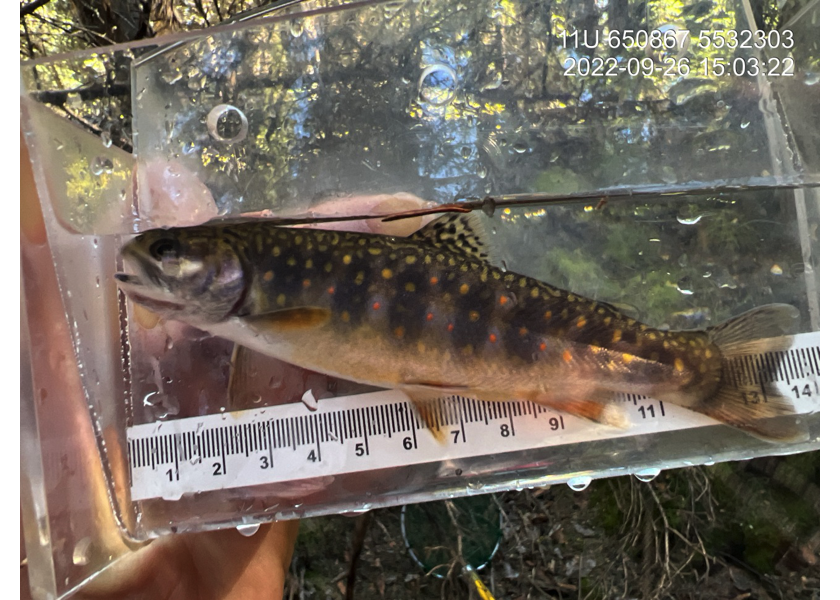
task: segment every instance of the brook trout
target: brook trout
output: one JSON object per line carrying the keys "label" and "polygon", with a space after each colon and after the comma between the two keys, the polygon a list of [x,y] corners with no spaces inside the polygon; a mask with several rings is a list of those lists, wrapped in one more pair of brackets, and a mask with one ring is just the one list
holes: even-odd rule
{"label": "brook trout", "polygon": [[769,383],[758,390],[737,388],[737,374],[726,376],[726,358],[754,350],[758,340],[791,332],[799,313],[789,305],[762,306],[706,331],[664,331],[646,326],[605,303],[594,301],[526,276],[504,271],[490,264],[476,215],[442,216],[408,237],[284,227],[267,220],[154,230],[140,234],[121,250],[129,273],[119,273],[116,280],[131,299],[166,318],[179,320],[248,348],[298,366],[361,383],[404,391],[412,400],[426,423],[433,400],[453,393],[485,400],[527,400],[603,423],[622,426],[626,417],[612,399],[616,392],[646,395],[696,411],[759,437],[782,442],[802,435],[791,419],[767,421],[771,417],[794,414],[793,406]]}

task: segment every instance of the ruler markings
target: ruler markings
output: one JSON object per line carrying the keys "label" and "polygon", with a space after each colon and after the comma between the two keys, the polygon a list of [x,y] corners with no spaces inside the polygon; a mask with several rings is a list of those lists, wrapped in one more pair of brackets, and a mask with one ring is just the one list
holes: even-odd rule
{"label": "ruler markings", "polygon": [[[526,401],[490,402],[456,396],[441,398],[432,404],[432,417],[446,433],[446,444],[438,444],[399,391],[386,391],[322,400],[314,412],[301,403],[174,420],[129,427],[127,449],[133,500],[156,498],[175,499],[186,493],[287,481],[490,454],[580,442],[603,437],[621,437],[714,424],[712,420],[669,404],[667,414],[663,403],[637,394],[619,394],[616,400],[640,407],[626,412],[632,424],[628,430],[607,429]],[[772,382],[793,401],[799,413],[818,412],[820,364],[819,332],[795,336],[788,350],[772,350],[757,356],[741,356],[724,362],[724,376],[730,381],[763,389]],[[275,462],[278,452],[283,458]]]}

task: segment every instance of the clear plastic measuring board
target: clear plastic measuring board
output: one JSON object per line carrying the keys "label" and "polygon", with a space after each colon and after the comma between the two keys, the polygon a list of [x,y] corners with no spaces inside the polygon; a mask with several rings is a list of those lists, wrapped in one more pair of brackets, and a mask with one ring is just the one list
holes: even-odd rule
{"label": "clear plastic measuring board", "polygon": [[[437,416],[448,441],[438,444],[412,409],[409,399],[396,390],[326,399],[311,408],[309,403],[299,403],[133,426],[128,431],[129,458],[131,467],[131,495],[133,500],[160,498],[177,501],[183,494],[283,482],[371,470],[583,442],[598,438],[638,435],[712,425],[712,419],[654,399],[630,395],[619,396],[616,401],[625,404],[630,426],[626,429],[607,428],[527,402],[485,402],[456,396],[439,399]],[[798,414],[819,412],[820,358],[819,331],[778,339],[779,350],[734,358],[745,394],[760,394],[762,385],[774,381],[793,402]]]}

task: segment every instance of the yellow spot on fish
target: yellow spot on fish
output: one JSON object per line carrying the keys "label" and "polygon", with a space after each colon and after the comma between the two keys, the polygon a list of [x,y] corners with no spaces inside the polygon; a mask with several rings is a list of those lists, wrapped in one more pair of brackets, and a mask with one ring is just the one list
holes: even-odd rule
{"label": "yellow spot on fish", "polygon": [[324,269],[326,273],[330,273],[331,272],[333,268],[333,264],[331,263],[327,263],[324,268]]}
{"label": "yellow spot on fish", "polygon": [[671,344],[670,342],[666,340],[667,341],[663,341],[662,345],[664,349],[666,349],[670,348]]}
{"label": "yellow spot on fish", "polygon": [[696,340],[693,339],[689,341],[689,345],[692,347],[696,347],[697,345],[697,344]]}
{"label": "yellow spot on fish", "polygon": [[535,287],[534,289],[533,287],[530,294],[532,298],[537,298],[539,295],[539,289]]}
{"label": "yellow spot on fish", "polygon": [[577,320],[576,325],[578,328],[582,328],[586,325],[587,321],[584,317],[579,317]]}
{"label": "yellow spot on fish", "polygon": [[[448,262],[449,266],[455,266],[457,261],[453,258],[450,258]],[[466,270],[465,268],[464,270]]]}
{"label": "yellow spot on fish", "polygon": [[344,322],[349,322],[350,318],[348,311],[342,311],[340,315],[341,320]]}
{"label": "yellow spot on fish", "polygon": [[563,353],[563,360],[568,363],[572,361],[572,355],[568,350],[564,350]]}
{"label": "yellow spot on fish", "polygon": [[711,350],[712,349],[706,349],[705,353],[705,357],[708,358],[712,358],[713,354]]}
{"label": "yellow spot on fish", "polygon": [[297,262],[295,258],[293,257],[292,257],[287,260],[287,266],[296,266]]}
{"label": "yellow spot on fish", "polygon": [[462,264],[464,265],[461,265],[460,269],[462,272],[466,272],[470,269],[469,268],[467,264]]}
{"label": "yellow spot on fish", "polygon": [[393,272],[390,268],[386,268],[381,271],[381,276],[385,279],[389,279],[393,277]]}
{"label": "yellow spot on fish", "polygon": [[414,283],[409,282],[405,284],[405,290],[409,292],[413,292],[416,291],[416,287]]}
{"label": "yellow spot on fish", "polygon": [[678,372],[682,372],[685,368],[684,363],[681,358],[676,358],[674,362],[674,366],[675,368]]}
{"label": "yellow spot on fish", "polygon": [[303,240],[302,236],[300,235],[296,235],[294,239],[294,243],[297,245],[301,244]]}
{"label": "yellow spot on fish", "polygon": [[519,285],[521,288],[525,288],[527,285],[527,279],[523,277],[519,279]]}
{"label": "yellow spot on fish", "polygon": [[270,270],[263,274],[263,279],[265,282],[269,282],[273,280],[274,278],[274,272]]}
{"label": "yellow spot on fish", "polygon": [[650,340],[654,340],[658,337],[656,333],[657,332],[649,332],[646,337]]}
{"label": "yellow spot on fish", "polygon": [[699,371],[701,374],[705,374],[707,371],[707,366],[705,363],[701,363],[699,366]]}
{"label": "yellow spot on fish", "polygon": [[285,306],[286,298],[284,294],[279,294],[276,299],[277,304],[282,307],[283,306]]}
{"label": "yellow spot on fish", "polygon": [[278,246],[274,246],[272,250],[272,254],[276,257],[279,256],[280,252],[280,247]]}
{"label": "yellow spot on fish", "polygon": [[504,281],[507,283],[511,283],[514,281],[515,277],[513,274],[508,274],[504,276]]}
{"label": "yellow spot on fish", "polygon": [[567,300],[570,302],[576,302],[577,298],[574,294],[570,294],[567,296]]}
{"label": "yellow spot on fish", "polygon": [[498,271],[494,271],[492,274],[494,279],[496,280],[500,280],[501,279],[501,275]]}
{"label": "yellow spot on fish", "polygon": [[359,271],[356,276],[354,281],[356,285],[360,285],[364,280],[365,275],[363,271]]}
{"label": "yellow spot on fish", "polygon": [[627,353],[623,353],[622,355],[622,359],[624,363],[628,363],[632,362],[633,358],[634,358],[632,354]]}
{"label": "yellow spot on fish", "polygon": [[379,248],[372,247],[368,249],[368,253],[372,255],[380,255],[383,251]]}
{"label": "yellow spot on fish", "polygon": [[426,349],[426,347],[424,343],[422,342],[418,342],[417,347],[418,352],[422,354],[423,353],[425,353]]}
{"label": "yellow spot on fish", "polygon": [[459,291],[462,295],[467,294],[469,290],[469,285],[465,283],[460,286]]}
{"label": "yellow spot on fish", "polygon": [[436,257],[436,258],[438,262],[442,262],[445,260],[445,256],[442,254],[438,254]]}
{"label": "yellow spot on fish", "polygon": [[640,331],[644,332],[645,331],[649,328],[645,325],[643,324],[639,326]]}
{"label": "yellow spot on fish", "polygon": [[613,317],[608,316],[603,319],[603,324],[606,326],[610,325],[612,318]]}
{"label": "yellow spot on fish", "polygon": [[413,255],[409,255],[405,257],[405,262],[410,265],[415,263],[417,258],[417,257]]}
{"label": "yellow spot on fish", "polygon": [[604,315],[605,313],[605,309],[603,308],[599,308],[597,311],[598,314],[600,315]]}
{"label": "yellow spot on fish", "polygon": [[478,320],[480,316],[478,312],[479,311],[470,311],[469,313],[469,317],[470,321],[474,322],[478,321]]}
{"label": "yellow spot on fish", "polygon": [[621,330],[615,329],[613,335],[612,340],[613,342],[617,342],[621,340],[622,338],[623,333]]}
{"label": "yellow spot on fish", "polygon": [[305,263],[305,268],[307,269],[311,269],[313,266],[313,262],[311,259],[307,259]]}
{"label": "yellow spot on fish", "polygon": [[399,326],[394,329],[394,334],[396,338],[401,339],[404,337],[405,332],[404,328],[405,327]]}
{"label": "yellow spot on fish", "polygon": [[481,282],[487,282],[488,277],[488,273],[486,269],[481,272],[480,277]]}
{"label": "yellow spot on fish", "polygon": [[461,351],[464,356],[468,356],[472,355],[474,350],[472,344],[467,344],[469,345],[464,346]]}
{"label": "yellow spot on fish", "polygon": [[343,256],[343,263],[346,265],[350,264],[352,257],[350,254],[347,254]]}
{"label": "yellow spot on fish", "polygon": [[660,356],[658,352],[652,352],[649,356],[649,358],[650,360],[655,362],[659,361]]}
{"label": "yellow spot on fish", "polygon": [[426,255],[425,257],[424,255],[424,264],[428,265],[431,264],[432,260],[432,258],[430,255]]}

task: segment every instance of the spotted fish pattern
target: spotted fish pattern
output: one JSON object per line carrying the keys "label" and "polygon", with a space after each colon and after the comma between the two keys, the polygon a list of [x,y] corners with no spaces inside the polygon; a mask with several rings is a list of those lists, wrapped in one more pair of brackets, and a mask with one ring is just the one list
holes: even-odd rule
{"label": "spotted fish pattern", "polygon": [[[701,412],[766,439],[788,439],[791,427],[763,427],[754,421],[793,412],[779,394],[765,390],[764,402],[749,407],[723,378],[724,346],[731,350],[791,324],[796,309],[778,304],[762,308],[708,331],[665,332],[635,321],[608,304],[591,300],[524,275],[509,272],[492,265],[477,215],[445,215],[408,238],[279,226],[264,220],[145,232],[124,247],[123,256],[136,273],[117,275],[123,287],[134,300],[169,317],[183,320],[281,359],[357,381],[403,389],[419,404],[440,392],[456,391],[487,399],[529,399],[601,422],[612,422],[608,399],[616,392],[648,394]],[[249,333],[230,333],[233,322],[246,324]]]}

